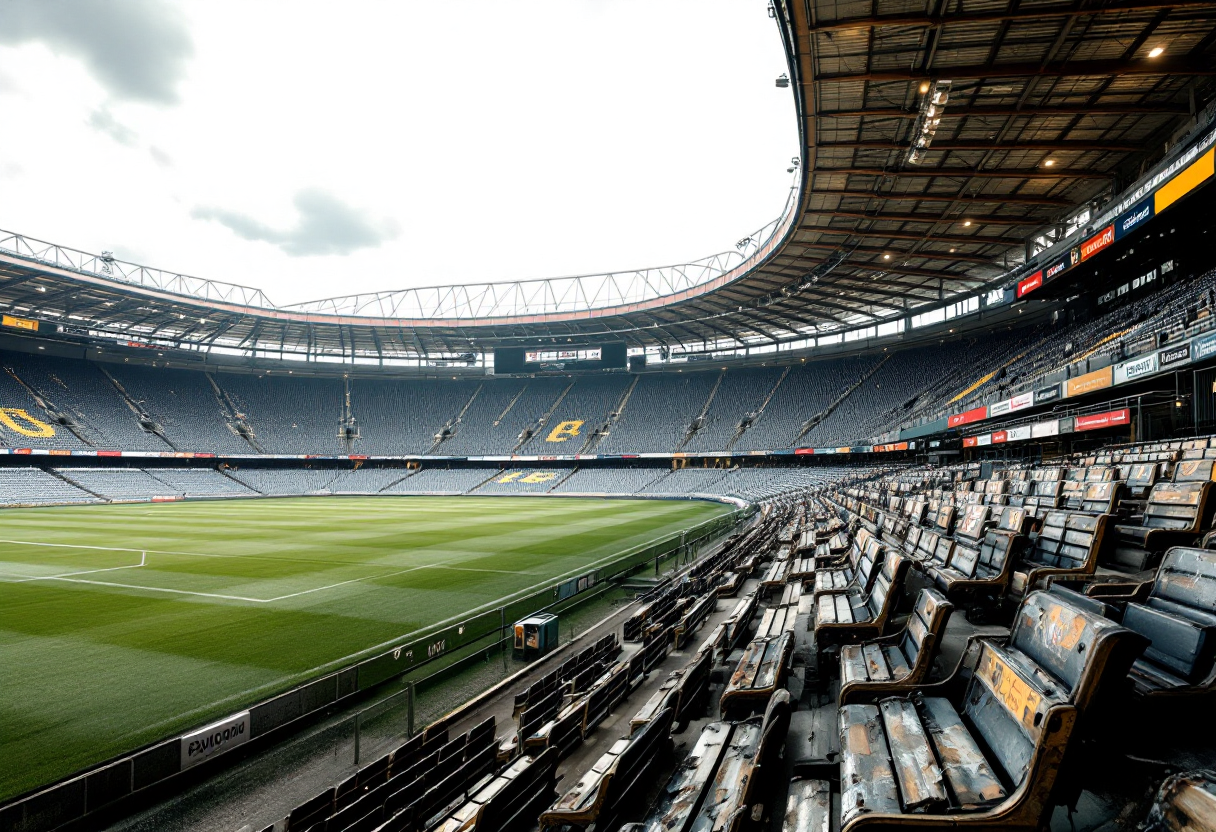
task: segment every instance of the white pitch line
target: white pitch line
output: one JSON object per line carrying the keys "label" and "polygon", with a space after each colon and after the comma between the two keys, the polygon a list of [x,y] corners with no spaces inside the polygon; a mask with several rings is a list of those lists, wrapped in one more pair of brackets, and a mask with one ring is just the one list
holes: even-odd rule
{"label": "white pitch line", "polygon": [[147,591],[216,598],[227,600],[242,601],[252,603],[269,603],[272,599],[262,599],[195,591],[191,591],[160,587],[153,587],[82,579],[58,577],[60,578],[46,578],[46,580],[55,580],[67,582]]}
{"label": "white pitch line", "polygon": [[6,583],[19,583],[35,581],[63,579],[83,575],[127,569],[139,568],[146,565],[142,563],[123,566],[89,570],[84,570],[76,572],[62,573],[57,575],[26,577],[15,580],[7,581],[3,581]]}

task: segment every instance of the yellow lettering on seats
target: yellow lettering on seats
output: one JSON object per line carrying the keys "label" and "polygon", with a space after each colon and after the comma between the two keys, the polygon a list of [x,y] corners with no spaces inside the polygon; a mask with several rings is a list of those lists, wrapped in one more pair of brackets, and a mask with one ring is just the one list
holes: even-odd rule
{"label": "yellow lettering on seats", "polygon": [[570,420],[561,422],[555,426],[546,439],[547,442],[563,442],[580,435],[580,428],[584,424],[584,420]]}
{"label": "yellow lettering on seats", "polygon": [[518,479],[525,472],[519,471],[512,471],[495,481],[499,483],[511,483]]}
{"label": "yellow lettering on seats", "polygon": [[[29,415],[23,408],[0,408],[0,423],[23,436],[37,438],[47,438],[55,436],[56,431],[52,426]],[[26,424],[21,424],[18,420],[23,420]]]}
{"label": "yellow lettering on seats", "polygon": [[556,472],[550,471],[540,471],[534,472],[518,481],[522,483],[541,483],[553,480],[556,476]]}

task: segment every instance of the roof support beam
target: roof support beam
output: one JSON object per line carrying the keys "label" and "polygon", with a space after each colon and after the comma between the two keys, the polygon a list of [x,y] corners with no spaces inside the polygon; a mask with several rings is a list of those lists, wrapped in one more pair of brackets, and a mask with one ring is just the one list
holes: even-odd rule
{"label": "roof support beam", "polygon": [[977,170],[969,168],[913,168],[899,170],[886,170],[879,168],[817,168],[809,173],[813,175],[864,175],[880,177],[951,177],[999,179],[1110,179],[1114,174],[1085,170],[1041,169],[1015,169]]}
{"label": "roof support beam", "polygon": [[1206,76],[1216,75],[1216,66],[1208,62],[1187,59],[1177,60],[1157,60],[1115,60],[1072,61],[1047,64],[1027,63],[944,67],[931,72],[916,70],[891,70],[822,74],[816,77],[817,82],[845,82],[868,81],[891,82],[933,80],[946,77],[952,80],[1027,77],[1100,77],[1126,75],[1153,75]]}
{"label": "roof support beam", "polygon": [[854,229],[833,228],[804,225],[799,230],[837,236],[852,236],[920,241],[927,240],[962,245],[987,245],[1010,246],[1017,245],[1019,240],[1014,238],[949,235],[869,229],[860,230]]}
{"label": "roof support beam", "polygon": [[[1129,153],[1143,150],[1139,145],[1128,143],[1067,141],[1054,142],[1019,142],[1015,148],[1019,150],[1088,152],[1092,151]],[[837,148],[848,149],[905,150],[912,146],[906,142],[868,140],[860,141],[828,142],[820,145],[820,150]],[[1011,146],[985,141],[945,141],[936,141],[926,150],[939,151],[967,151],[996,149],[1009,150]]]}
{"label": "roof support beam", "polygon": [[1036,227],[1043,224],[1043,219],[1034,217],[1024,218],[996,217],[992,216],[970,214],[955,216],[936,214],[871,213],[851,211],[830,210],[813,212],[816,217],[829,216],[885,222],[904,222],[937,224],[942,223],[955,224],[969,222],[973,225],[996,225],[1014,227]]}
{"label": "roof support beam", "polygon": [[966,194],[954,196],[946,194],[926,193],[922,194],[880,193],[858,190],[830,190],[824,189],[813,192],[815,196],[831,196],[865,198],[891,201],[960,202],[971,202],[984,204],[1017,205],[1038,205],[1060,207],[1072,207],[1075,203],[1063,198],[994,194]]}
{"label": "roof support beam", "polygon": [[849,18],[819,23],[810,28],[811,33],[875,27],[944,26],[954,24],[969,24],[1025,20],[1037,20],[1053,17],[1071,17],[1182,8],[1188,11],[1216,7],[1216,3],[1198,0],[1138,0],[1135,2],[1115,3],[1101,7],[1087,7],[1079,9],[1074,7],[1048,8],[1034,6],[1018,10],[957,15],[936,15],[916,14],[894,15],[876,15]]}
{"label": "roof support beam", "polygon": [[[1031,116],[1088,115],[1113,115],[1117,116],[1162,114],[1169,115],[1186,115],[1190,112],[1185,104],[1162,104],[1121,105],[1117,104],[1097,104],[1088,108],[1084,104],[1070,105],[1034,106],[1018,108],[1013,106],[977,106],[955,109],[948,107],[941,112],[942,119],[1015,115]],[[916,120],[918,111],[899,108],[866,108],[858,109],[820,111],[816,117],[829,118],[876,117]]]}

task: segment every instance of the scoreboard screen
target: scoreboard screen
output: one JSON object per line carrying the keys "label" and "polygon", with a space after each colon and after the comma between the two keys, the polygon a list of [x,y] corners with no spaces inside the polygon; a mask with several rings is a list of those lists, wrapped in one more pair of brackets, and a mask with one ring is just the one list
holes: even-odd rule
{"label": "scoreboard screen", "polygon": [[623,342],[594,345],[565,345],[558,347],[547,345],[538,345],[531,347],[498,348],[494,350],[495,374],[509,374],[532,373],[540,371],[625,369],[627,362],[627,348]]}

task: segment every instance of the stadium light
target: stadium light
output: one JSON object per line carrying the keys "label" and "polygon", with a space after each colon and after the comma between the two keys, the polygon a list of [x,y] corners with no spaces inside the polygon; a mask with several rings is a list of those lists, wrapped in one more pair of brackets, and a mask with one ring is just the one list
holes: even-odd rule
{"label": "stadium light", "polygon": [[966,220],[965,222],[964,220],[964,227],[970,227],[972,223],[970,220]]}
{"label": "stadium light", "polygon": [[1050,159],[1045,160],[1044,164],[1047,168],[1048,167],[1054,166],[1055,163],[1054,159]]}
{"label": "stadium light", "polygon": [[1150,50],[1149,54],[1149,58],[1155,58],[1160,56],[1164,51],[1163,47],[1158,46]]}
{"label": "stadium light", "polygon": [[775,83],[777,88],[788,88],[790,85],[790,81],[789,76],[783,73],[782,75],[777,78]]}

